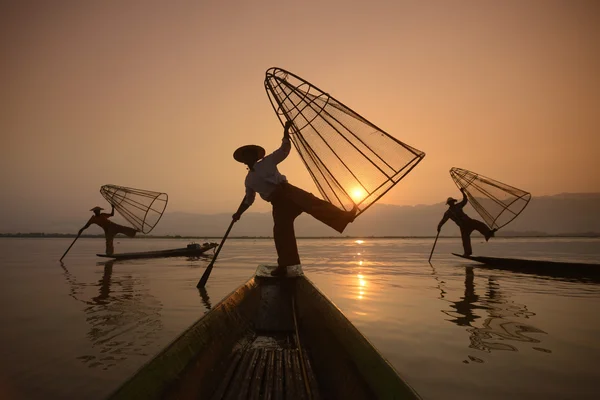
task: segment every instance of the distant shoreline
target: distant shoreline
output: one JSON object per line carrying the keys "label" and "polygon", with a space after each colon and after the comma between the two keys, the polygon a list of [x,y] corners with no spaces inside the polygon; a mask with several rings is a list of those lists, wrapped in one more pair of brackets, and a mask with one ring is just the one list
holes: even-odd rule
{"label": "distant shoreline", "polygon": [[[505,235],[498,235],[495,239],[522,238],[600,238],[600,233],[591,232],[589,233],[559,234],[549,234],[537,233],[533,234],[521,233],[512,233]],[[436,236],[298,236],[297,239],[394,239],[432,239]],[[45,233],[0,233],[0,238],[75,238],[77,234]],[[209,239],[221,239],[221,236],[206,236],[160,235],[140,235],[131,239],[186,239],[190,240]],[[230,236],[229,239],[273,239],[273,236]],[[104,238],[104,234],[88,234],[79,236],[82,238]],[[457,235],[455,236],[438,236],[441,238],[461,238]],[[116,236],[117,239],[121,238],[125,239],[127,236]],[[478,239],[478,236],[473,237]]]}

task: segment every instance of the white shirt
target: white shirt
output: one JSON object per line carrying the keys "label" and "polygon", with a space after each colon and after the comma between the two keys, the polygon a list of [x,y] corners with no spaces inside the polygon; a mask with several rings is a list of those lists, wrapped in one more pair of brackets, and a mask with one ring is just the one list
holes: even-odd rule
{"label": "white shirt", "polygon": [[289,138],[283,138],[280,148],[260,160],[253,166],[253,170],[249,171],[245,180],[246,193],[244,201],[246,205],[250,206],[254,202],[256,193],[259,193],[262,198],[267,201],[278,184],[286,181],[286,177],[279,172],[276,165],[281,162],[289,155],[291,148],[291,144]]}

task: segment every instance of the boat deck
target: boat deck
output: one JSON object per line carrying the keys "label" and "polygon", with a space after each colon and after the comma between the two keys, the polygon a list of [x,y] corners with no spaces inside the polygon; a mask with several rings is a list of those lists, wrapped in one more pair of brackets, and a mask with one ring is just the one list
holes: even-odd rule
{"label": "boat deck", "polygon": [[303,275],[301,268],[290,268],[289,275],[285,278],[273,278],[270,274],[271,268],[262,265],[257,274],[257,278],[264,281],[260,293],[260,306],[255,317],[255,334],[238,344],[229,359],[227,370],[212,398],[213,400],[240,399],[320,399],[317,381],[306,350],[301,352],[300,338],[296,323],[296,315],[293,303],[293,278]]}
{"label": "boat deck", "polygon": [[354,399],[397,398],[418,399],[418,395],[401,377],[333,303],[322,294],[303,274],[300,266],[288,268],[287,277],[273,277],[270,273],[276,267],[260,265],[254,276],[196,322],[125,383],[110,398],[115,399],[274,399],[278,400],[301,399]]}
{"label": "boat deck", "polygon": [[235,351],[230,360],[228,368],[212,398],[213,400],[228,399],[320,399],[316,377],[311,366],[308,355],[305,351],[301,354],[299,349],[291,346],[283,346],[271,337],[265,336],[259,336],[251,346]]}

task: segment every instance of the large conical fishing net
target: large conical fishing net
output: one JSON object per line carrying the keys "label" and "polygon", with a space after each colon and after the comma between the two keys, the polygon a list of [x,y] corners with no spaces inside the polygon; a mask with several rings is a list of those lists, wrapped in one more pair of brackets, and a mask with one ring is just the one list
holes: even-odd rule
{"label": "large conical fishing net", "polygon": [[145,234],[150,233],[159,221],[163,214],[168,202],[168,195],[164,193],[112,185],[105,185],[101,187],[100,192],[105,199],[135,228]]}
{"label": "large conical fishing net", "polygon": [[470,171],[458,168],[451,168],[450,175],[458,187],[465,189],[469,203],[481,216],[487,225],[492,229],[498,229],[504,226],[510,222],[522,212],[529,202],[531,198],[531,194],[522,190],[475,173]]}
{"label": "large conical fishing net", "polygon": [[296,75],[278,68],[272,68],[266,71],[265,87],[272,105],[282,125],[287,121],[294,121],[294,126],[290,138],[324,199],[342,209],[350,210],[356,203],[359,215],[387,192],[417,165],[426,154],[394,138],[331,96]]}

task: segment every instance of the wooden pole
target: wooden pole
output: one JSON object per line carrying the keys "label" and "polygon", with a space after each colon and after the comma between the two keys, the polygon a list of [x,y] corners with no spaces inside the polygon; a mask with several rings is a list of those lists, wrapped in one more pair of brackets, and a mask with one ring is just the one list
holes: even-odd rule
{"label": "wooden pole", "polygon": [[66,255],[77,240],[80,237],[81,233],[78,233],[78,234],[71,244],[67,249],[62,256],[59,261],[63,261],[62,260]]}
{"label": "wooden pole", "polygon": [[203,288],[208,280],[214,264],[223,245],[225,241],[235,222],[233,219],[232,220],[213,258],[203,274],[197,285],[197,288]]}
{"label": "wooden pole", "polygon": [[440,231],[438,231],[432,248],[428,261],[430,263],[435,247],[440,233]]}

